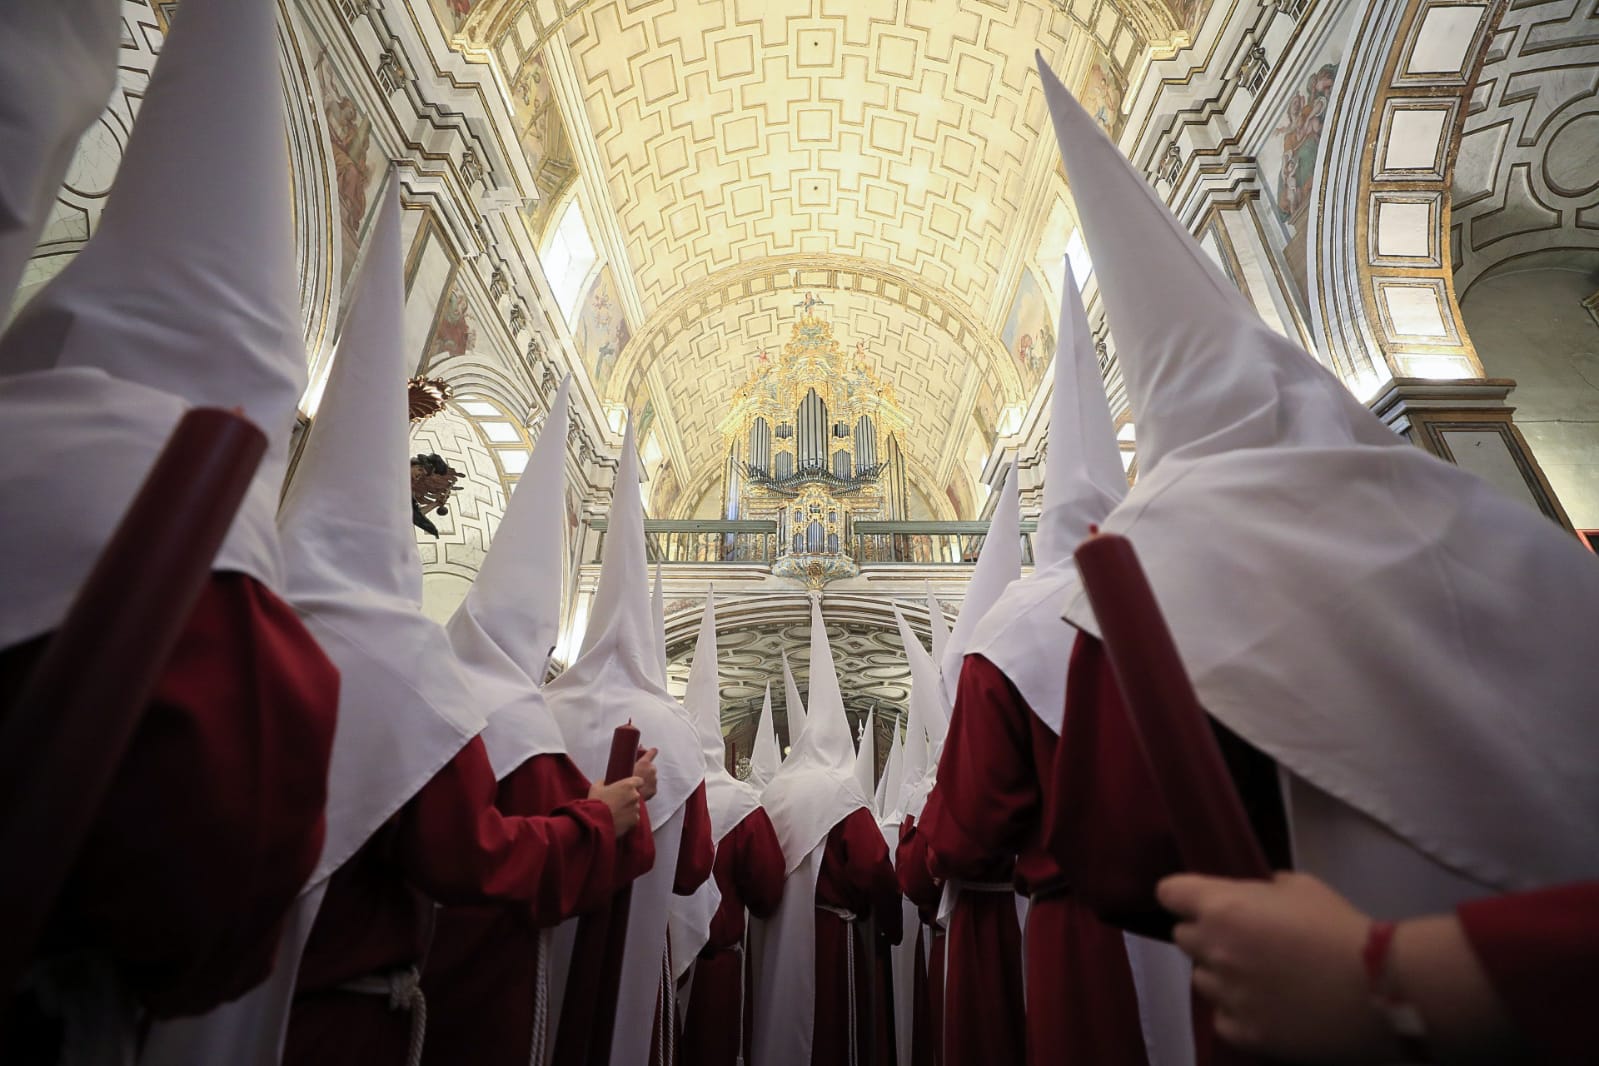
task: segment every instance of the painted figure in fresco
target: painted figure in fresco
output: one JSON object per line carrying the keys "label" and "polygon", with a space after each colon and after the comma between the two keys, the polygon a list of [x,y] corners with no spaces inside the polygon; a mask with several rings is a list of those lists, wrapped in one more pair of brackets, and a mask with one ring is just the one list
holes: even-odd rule
{"label": "painted figure in fresco", "polygon": [[450,356],[462,356],[475,344],[475,336],[468,317],[468,308],[466,296],[458,286],[452,285],[447,293],[428,353],[430,360],[441,355]]}
{"label": "painted figure in fresco", "polygon": [[372,125],[337,83],[324,50],[316,63],[321,79],[325,110],[334,160],[340,210],[340,219],[347,252],[347,269],[359,240],[360,228],[366,216],[368,190],[373,175],[370,161]]}
{"label": "painted figure in fresco", "polygon": [[1290,100],[1281,125],[1274,132],[1282,138],[1282,153],[1276,205],[1281,220],[1286,223],[1296,218],[1308,205],[1313,179],[1315,160],[1325,120],[1325,113],[1336,73],[1336,65],[1330,63],[1323,66],[1311,76],[1303,93],[1296,93]]}

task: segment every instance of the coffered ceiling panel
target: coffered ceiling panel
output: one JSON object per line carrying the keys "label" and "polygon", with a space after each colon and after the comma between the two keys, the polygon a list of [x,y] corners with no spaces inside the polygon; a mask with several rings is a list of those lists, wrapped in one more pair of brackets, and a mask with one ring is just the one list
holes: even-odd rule
{"label": "coffered ceiling panel", "polygon": [[632,4],[611,0],[585,6],[564,31],[612,201],[645,314],[717,271],[757,257],[843,254],[900,267],[983,315],[998,298],[999,273],[1024,205],[1026,162],[1048,118],[1032,63],[1035,48],[1056,56],[1081,27],[1068,12],[1044,3],[954,4],[917,0],[895,5],[832,0],[806,6],[755,1]]}

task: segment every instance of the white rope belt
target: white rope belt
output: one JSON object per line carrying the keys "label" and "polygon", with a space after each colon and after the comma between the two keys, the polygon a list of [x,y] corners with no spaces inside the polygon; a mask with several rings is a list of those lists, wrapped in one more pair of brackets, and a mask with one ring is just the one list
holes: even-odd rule
{"label": "white rope belt", "polygon": [[670,945],[669,941],[662,958],[663,966],[657,1017],[659,1037],[658,1062],[663,1066],[672,1066],[675,1062],[675,1049],[676,994]]}
{"label": "white rope belt", "polygon": [[549,971],[553,929],[546,927],[539,930],[538,951],[535,982],[533,1027],[531,1037],[529,1066],[542,1066],[548,1034],[549,994]]}
{"label": "white rope belt", "polygon": [[420,1066],[424,1044],[427,1024],[426,1000],[421,987],[419,967],[414,966],[381,975],[371,975],[347,981],[337,986],[337,990],[351,993],[388,996],[390,1010],[405,1010],[410,1012],[410,1032],[406,1066]]}
{"label": "white rope belt", "polygon": [[845,909],[818,902],[815,907],[839,917],[845,924],[846,942],[847,987],[849,1007],[848,1012],[849,1066],[858,1066],[858,1046],[857,993],[856,988],[854,927],[862,918],[858,915]]}

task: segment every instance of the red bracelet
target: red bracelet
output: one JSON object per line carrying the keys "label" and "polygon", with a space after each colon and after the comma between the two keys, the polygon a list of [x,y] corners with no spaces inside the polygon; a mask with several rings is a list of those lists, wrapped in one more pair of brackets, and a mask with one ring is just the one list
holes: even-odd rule
{"label": "red bracelet", "polygon": [[1375,921],[1371,923],[1362,955],[1369,990],[1374,1006],[1384,1018],[1396,1042],[1404,1061],[1410,1063],[1430,1063],[1434,1061],[1428,1045],[1425,1021],[1415,1006],[1403,998],[1394,986],[1389,965],[1390,952],[1397,927],[1393,921]]}

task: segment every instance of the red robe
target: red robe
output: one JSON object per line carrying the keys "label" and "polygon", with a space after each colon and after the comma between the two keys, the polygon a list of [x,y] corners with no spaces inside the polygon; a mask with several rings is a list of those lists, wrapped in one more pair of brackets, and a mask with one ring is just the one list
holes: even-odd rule
{"label": "red robe", "polygon": [[[1072,895],[1107,923],[1147,936],[1169,940],[1173,919],[1157,902],[1154,889],[1162,878],[1182,870],[1176,838],[1101,642],[1081,633],[1073,646],[1060,742],[1045,805],[1045,847],[1072,885]],[[1286,818],[1281,802],[1276,767],[1272,761],[1212,719],[1213,731],[1251,824],[1273,869],[1292,866]],[[1196,998],[1193,1014],[1199,1066],[1255,1063],[1256,1059],[1215,1039],[1209,1008]]]}
{"label": "red robe", "polygon": [[1599,1003],[1599,882],[1589,882],[1464,902],[1455,910],[1465,935],[1513,1024],[1542,1056],[1536,1061],[1567,1066],[1595,1061],[1594,1006]]}
{"label": "red robe", "polygon": [[[933,870],[981,869],[1003,857],[1014,855],[1016,886],[1033,899],[1026,934],[1026,1060],[1030,1063],[1091,1063],[1097,1066],[1143,1066],[1146,1060],[1135,989],[1121,933],[1098,920],[1076,891],[1085,876],[1116,880],[1126,859],[1114,845],[1124,837],[1145,844],[1144,828],[1158,813],[1151,788],[1137,793],[1138,779],[1119,791],[1113,779],[1107,792],[1073,813],[1104,837],[1108,850],[1094,855],[1105,872],[1067,868],[1044,849],[1044,825],[1053,803],[1071,801],[1046,792],[1059,740],[1064,752],[1075,740],[1068,728],[1059,739],[1037,718],[1005,676],[987,660],[974,654],[964,661],[954,711],[938,771],[938,805],[930,801],[921,821]],[[1146,850],[1175,869],[1175,845],[1158,835]],[[1071,755],[1090,761],[1106,756],[1090,742]],[[1073,685],[1081,673],[1073,660]]]}
{"label": "red robe", "polygon": [[[861,807],[834,826],[827,838],[816,887],[816,990],[812,1055],[813,1066],[833,1066],[850,1061],[850,1021],[854,1012],[857,1062],[871,1062],[872,975],[875,946],[865,943],[863,921],[875,917],[878,935],[895,944],[901,939],[900,893],[883,835],[871,811]],[[842,910],[861,918],[856,922],[847,922],[833,910]],[[855,965],[852,975],[848,963],[852,951]]]}
{"label": "red robe", "polygon": [[494,806],[497,785],[481,739],[473,739],[332,877],[301,962],[283,1063],[312,1066],[343,1061],[384,1066],[405,1062],[411,1023],[410,1012],[392,1009],[386,996],[341,989],[349,981],[398,972],[419,965],[428,949],[435,900],[444,904],[519,903],[542,915],[557,914],[578,904],[592,869],[614,870],[615,838],[610,812],[602,801],[583,799],[565,805],[548,817],[506,817]]}
{"label": "red robe", "polygon": [[[687,800],[679,851],[674,875],[673,894],[681,896],[692,896],[712,875],[716,854],[716,846],[712,834],[705,786],[703,782]],[[656,1014],[652,1029],[651,1062],[676,1062],[675,1055],[661,1056],[661,1037],[662,1005],[668,1001],[664,995],[658,995]],[[673,1049],[681,1045],[682,1033],[678,1013],[672,1009],[669,1019]],[[667,991],[664,984],[668,971],[665,964],[671,963],[669,939],[663,946],[666,961],[663,965],[663,992]]]}
{"label": "red robe", "polygon": [[[753,1002],[749,993],[752,975],[745,956],[746,911],[762,921],[771,917],[781,900],[786,866],[774,828],[764,809],[757,807],[728,832],[717,845],[713,874],[722,898],[710,926],[710,938],[696,959],[691,996],[684,1025],[680,1059],[694,1066],[733,1066],[740,1053],[740,1024],[743,1032],[742,1058],[749,1063],[753,1036]],[[741,1024],[728,1020],[742,1012]]]}
{"label": "red robe", "polygon": [[[316,862],[324,839],[326,780],[337,711],[338,673],[289,606],[249,576],[217,572],[204,589],[123,757],[41,938],[39,957],[90,947],[109,959],[132,994],[156,1017],[202,1013],[247,991],[270,974],[284,918]],[[43,637],[0,651],[0,708],[8,708],[50,638]],[[22,1060],[15,1048],[0,1045],[0,1061]]]}
{"label": "red robe", "polygon": [[907,816],[900,831],[895,864],[897,878],[903,894],[917,907],[919,916],[913,983],[912,1066],[939,1066],[943,1060],[943,1021],[945,936],[936,919],[942,890],[928,868],[927,837],[918,830],[915,816]]}
{"label": "red robe", "polygon": [[[577,914],[607,904],[614,890],[651,869],[656,853],[645,807],[638,827],[618,840],[615,866],[608,869],[604,861],[573,867],[565,881],[559,912],[545,912],[543,902],[447,906],[437,912],[436,924],[422,979],[428,1007],[428,1031],[423,1061],[431,1066],[449,1066],[466,1060],[481,1066],[525,1066],[529,1059],[537,993],[541,931]],[[545,754],[529,759],[499,782],[495,805],[505,815],[523,817],[549,815],[564,805],[587,797],[591,784],[565,754]]]}

